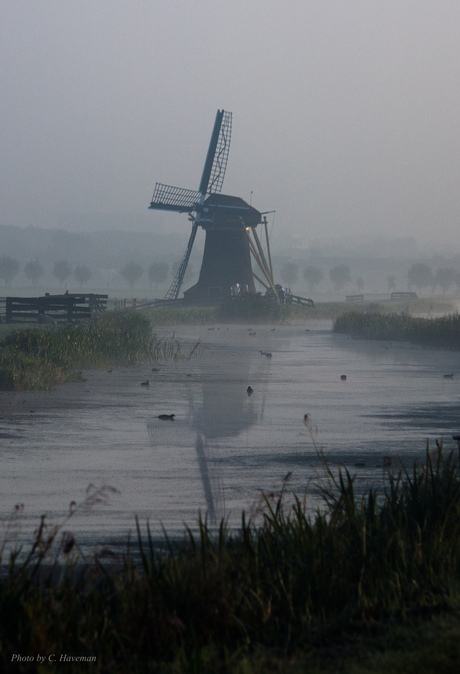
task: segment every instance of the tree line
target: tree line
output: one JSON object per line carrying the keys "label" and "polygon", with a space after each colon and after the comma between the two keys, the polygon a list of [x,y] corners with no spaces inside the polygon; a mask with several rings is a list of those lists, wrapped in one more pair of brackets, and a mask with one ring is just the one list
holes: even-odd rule
{"label": "tree line", "polygon": [[[59,260],[54,263],[52,274],[59,282],[60,289],[72,276],[82,289],[91,279],[94,274],[87,265],[78,264],[74,267],[67,260]],[[6,289],[10,288],[15,277],[19,274],[20,268],[19,262],[15,258],[5,255],[0,257],[0,278],[3,282]],[[154,283],[157,287],[159,283],[167,281],[171,266],[165,262],[154,262],[147,268],[150,289]],[[132,289],[144,273],[144,267],[135,261],[129,261],[118,271]],[[33,287],[37,287],[45,273],[45,269],[39,260],[35,258],[24,265],[23,270],[26,277],[31,283]]]}
{"label": "tree line", "polygon": [[[419,293],[428,286],[433,294],[437,288],[441,289],[443,296],[454,284],[460,291],[460,273],[451,267],[444,267],[434,270],[426,263],[413,263],[407,274],[407,288],[411,290],[416,289]],[[339,292],[352,281],[351,271],[348,265],[343,264],[336,266],[329,270],[329,278],[335,290]],[[307,284],[310,292],[314,291],[325,278],[325,272],[320,268],[314,265],[308,265],[303,272],[303,278]],[[287,262],[281,267],[280,274],[281,280],[291,287],[300,279],[300,266],[293,262]],[[388,274],[387,279],[389,292],[396,290],[396,277]],[[357,290],[361,293],[364,288],[364,279],[359,276],[356,280]]]}

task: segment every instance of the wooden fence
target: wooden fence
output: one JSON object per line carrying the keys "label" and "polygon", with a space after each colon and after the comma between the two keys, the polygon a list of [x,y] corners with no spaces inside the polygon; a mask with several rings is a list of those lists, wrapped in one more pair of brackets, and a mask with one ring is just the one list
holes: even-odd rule
{"label": "wooden fence", "polygon": [[409,299],[418,299],[417,293],[413,292],[392,292],[391,295],[390,299],[395,301]]}
{"label": "wooden fence", "polygon": [[67,294],[61,295],[52,295],[46,294],[42,297],[35,298],[13,297],[0,298],[0,320],[9,323],[23,323],[27,322],[52,323],[64,321],[72,322],[91,318],[92,314],[98,312],[106,310],[108,295],[84,294]]}
{"label": "wooden fence", "polygon": [[346,297],[346,301],[352,303],[366,302],[389,301],[397,301],[409,299],[418,299],[417,293],[413,292],[393,292],[390,294],[373,294],[369,293],[365,294],[347,295]]}
{"label": "wooden fence", "polygon": [[179,307],[184,305],[185,301],[181,299],[174,300],[152,299],[125,298],[120,300],[115,300],[115,309],[120,310],[129,309],[138,310],[160,308],[164,308]]}

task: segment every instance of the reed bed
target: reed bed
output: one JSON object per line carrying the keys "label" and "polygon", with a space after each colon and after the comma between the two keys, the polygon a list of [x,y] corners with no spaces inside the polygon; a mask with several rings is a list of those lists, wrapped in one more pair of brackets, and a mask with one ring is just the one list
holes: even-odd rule
{"label": "reed bed", "polygon": [[179,325],[203,325],[216,322],[216,312],[214,307],[181,307],[179,308],[167,308],[149,310],[148,312],[154,325],[168,326]]}
{"label": "reed bed", "polygon": [[446,348],[456,350],[460,349],[460,315],[456,313],[437,318],[421,318],[413,317],[405,313],[398,314],[394,313],[390,314],[359,312],[355,311],[341,315],[334,321],[334,332],[350,334],[355,337],[370,339],[400,341],[407,341],[425,346]]}
{"label": "reed bed", "polygon": [[[263,521],[257,525],[243,515],[239,531],[231,533],[223,520],[217,533],[212,533],[202,517],[197,535],[186,529],[183,543],[175,545],[165,536],[167,552],[154,542],[148,525],[137,524],[137,542],[129,544],[116,569],[104,564],[97,556],[92,564],[78,556],[78,544],[58,526],[48,530],[43,518],[31,549],[4,559],[0,591],[0,662],[2,671],[39,671],[10,661],[13,653],[27,655],[58,653],[95,658],[91,672],[223,672],[294,671],[330,671],[320,665],[329,663],[332,671],[345,671],[343,655],[361,658],[376,637],[405,625],[414,627],[441,613],[458,616],[460,593],[460,474],[458,452],[444,453],[440,442],[435,453],[427,450],[424,464],[416,463],[410,471],[394,464],[387,469],[385,492],[379,499],[372,488],[362,498],[355,495],[353,475],[343,469],[334,475],[325,462],[327,484],[321,487],[325,505],[312,516],[307,513],[306,498],[294,496],[293,505],[287,506],[288,477],[275,499],[264,497]],[[84,671],[68,662],[66,672]],[[91,498],[105,498],[105,493],[95,491]],[[458,663],[454,649],[450,662]]]}
{"label": "reed bed", "polygon": [[79,379],[78,369],[83,368],[102,368],[113,365],[136,364],[147,360],[172,359],[181,357],[181,345],[176,339],[159,339],[154,332],[149,317],[135,311],[116,311],[99,314],[86,324],[59,326],[48,330],[36,329],[22,329],[9,334],[4,338],[0,354],[0,390],[23,390],[48,389],[56,384]]}

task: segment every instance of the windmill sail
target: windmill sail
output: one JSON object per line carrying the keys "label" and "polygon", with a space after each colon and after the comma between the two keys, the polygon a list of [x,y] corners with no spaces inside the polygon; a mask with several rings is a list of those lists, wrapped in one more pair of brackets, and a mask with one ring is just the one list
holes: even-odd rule
{"label": "windmill sail", "polygon": [[178,270],[170,287],[164,299],[167,300],[174,299],[178,299],[179,294],[188,264],[191,252],[195,238],[198,226],[196,220],[193,225],[192,230],[186,250]]}
{"label": "windmill sail", "polygon": [[171,186],[163,184],[157,182],[155,186],[153,197],[149,207],[150,209],[169,210],[179,212],[191,212],[195,210],[200,200],[200,192]]}
{"label": "windmill sail", "polygon": [[231,137],[232,123],[232,113],[220,109],[217,113],[203,172],[199,187],[199,191],[203,197],[207,194],[221,191],[226,169],[228,158]]}

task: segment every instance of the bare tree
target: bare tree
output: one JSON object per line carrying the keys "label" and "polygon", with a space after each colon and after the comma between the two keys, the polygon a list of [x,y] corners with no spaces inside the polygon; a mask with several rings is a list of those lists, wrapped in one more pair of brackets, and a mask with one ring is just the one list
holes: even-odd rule
{"label": "bare tree", "polygon": [[323,280],[324,276],[324,272],[320,269],[312,265],[308,265],[304,270],[303,277],[307,283],[309,288],[309,292],[313,292],[317,285]]}
{"label": "bare tree", "polygon": [[72,269],[69,263],[65,260],[60,260],[55,263],[53,269],[53,276],[59,280],[60,284],[60,288],[62,288],[62,284],[70,277],[72,273]]}
{"label": "bare tree", "polygon": [[143,273],[143,268],[140,264],[133,261],[130,261],[124,265],[124,266],[120,271],[120,273],[127,282],[132,290],[135,283],[139,280]]}
{"label": "bare tree", "polygon": [[159,282],[164,282],[167,278],[169,270],[169,265],[165,262],[155,262],[157,263],[152,263],[148,269],[149,286],[150,290],[154,282],[157,289]]}
{"label": "bare tree", "polygon": [[36,287],[40,278],[44,275],[44,269],[41,263],[37,259],[29,261],[24,268],[24,272],[26,276],[32,283],[33,287]]}
{"label": "bare tree", "polygon": [[407,276],[409,289],[415,286],[420,293],[422,289],[427,286],[432,285],[433,279],[433,275],[431,267],[425,263],[414,263],[409,270]]}
{"label": "bare tree", "polygon": [[80,288],[90,280],[92,276],[91,270],[85,265],[77,265],[74,271],[74,276],[77,281],[80,285]]}

